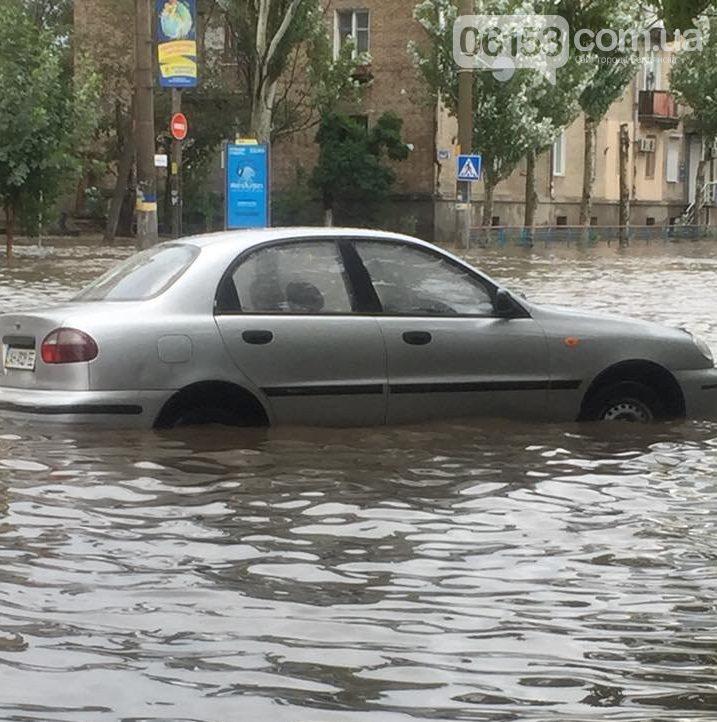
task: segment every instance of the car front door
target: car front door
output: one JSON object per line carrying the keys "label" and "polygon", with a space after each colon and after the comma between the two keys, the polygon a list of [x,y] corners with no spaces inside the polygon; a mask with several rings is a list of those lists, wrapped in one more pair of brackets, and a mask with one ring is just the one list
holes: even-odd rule
{"label": "car front door", "polygon": [[386,423],[386,355],[380,328],[374,317],[356,314],[357,300],[336,243],[331,240],[281,242],[259,247],[241,256],[227,272],[218,291],[215,318],[225,345],[240,373],[238,378],[247,377],[269,405],[275,421],[287,424],[332,425],[372,425]]}
{"label": "car front door", "polygon": [[494,308],[495,289],[489,282],[438,251],[415,244],[390,240],[358,240],[354,244],[380,303],[381,313],[378,317],[387,349],[389,394],[388,419],[390,423],[471,416],[523,418],[544,418],[547,412],[550,383],[547,343],[543,330],[527,313],[511,319],[498,317]]}

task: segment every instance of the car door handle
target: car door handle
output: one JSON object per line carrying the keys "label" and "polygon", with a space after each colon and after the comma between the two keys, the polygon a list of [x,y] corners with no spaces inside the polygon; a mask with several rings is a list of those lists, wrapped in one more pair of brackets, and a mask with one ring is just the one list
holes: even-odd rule
{"label": "car door handle", "polygon": [[242,332],[242,338],[246,343],[254,345],[266,345],[272,342],[274,337],[273,333],[271,331],[261,330],[252,330]]}
{"label": "car door handle", "polygon": [[432,336],[429,332],[413,331],[411,332],[405,332],[403,335],[404,342],[410,345],[417,346],[427,345],[431,343],[432,339]]}

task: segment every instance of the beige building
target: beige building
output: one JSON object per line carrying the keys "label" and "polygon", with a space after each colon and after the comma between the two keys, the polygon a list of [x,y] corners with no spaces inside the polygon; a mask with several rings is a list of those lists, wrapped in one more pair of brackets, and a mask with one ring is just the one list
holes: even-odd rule
{"label": "beige building", "polygon": [[[676,221],[694,198],[697,167],[702,155],[701,136],[689,132],[683,121],[684,109],[678,105],[669,90],[669,75],[674,52],[670,49],[647,56],[620,99],[610,109],[597,130],[596,176],[593,191],[592,224],[607,226],[618,226],[619,180],[619,135],[621,125],[627,124],[632,142],[629,161],[631,193],[631,226],[668,225]],[[537,165],[537,181],[539,201],[537,224],[553,226],[578,225],[582,193],[585,146],[584,119],[582,115],[563,131],[550,150],[539,157]],[[513,174],[496,188],[493,224],[503,226],[522,226],[524,213],[525,162]],[[436,186],[436,206],[437,228],[447,230],[452,222],[455,190],[451,175],[454,159],[442,162],[441,180]],[[438,143],[455,152],[456,121],[442,113],[439,124]],[[481,182],[474,185],[476,226],[480,221],[480,209],[483,190]]]}

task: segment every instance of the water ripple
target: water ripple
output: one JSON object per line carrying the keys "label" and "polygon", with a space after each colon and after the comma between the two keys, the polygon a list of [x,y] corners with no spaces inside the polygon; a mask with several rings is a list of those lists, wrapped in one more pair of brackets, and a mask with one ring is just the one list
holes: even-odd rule
{"label": "water ripple", "polygon": [[[692,423],[625,431],[578,425],[464,424],[350,431],[282,430],[240,432],[212,429],[161,435],[4,425],[0,438],[0,717],[11,721],[191,720],[195,722],[241,719],[405,722],[412,719],[509,721],[714,720],[717,706],[717,425]],[[583,305],[670,322],[686,319],[717,346],[713,249],[692,245],[617,253],[609,248],[482,254],[481,266],[539,300]],[[81,249],[83,278],[77,278],[75,251],[55,248],[34,271],[23,265],[0,272],[0,301],[15,304],[69,296],[75,286],[125,251]]]}

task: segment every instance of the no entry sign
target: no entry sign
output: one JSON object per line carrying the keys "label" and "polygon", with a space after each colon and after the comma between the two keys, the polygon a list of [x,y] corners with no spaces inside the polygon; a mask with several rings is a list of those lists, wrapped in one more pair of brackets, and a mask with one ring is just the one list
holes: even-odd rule
{"label": "no entry sign", "polygon": [[181,113],[177,113],[172,116],[170,126],[170,131],[173,138],[180,141],[186,139],[188,132],[188,123],[185,115]]}

